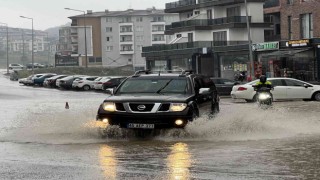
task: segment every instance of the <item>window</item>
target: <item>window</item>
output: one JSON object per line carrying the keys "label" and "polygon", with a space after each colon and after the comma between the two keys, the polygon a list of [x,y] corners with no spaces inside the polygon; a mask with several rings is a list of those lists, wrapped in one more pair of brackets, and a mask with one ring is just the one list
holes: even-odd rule
{"label": "window", "polygon": [[227,32],[225,31],[222,31],[218,32],[213,32],[213,37],[214,45],[226,45],[227,41]]}
{"label": "window", "polygon": [[112,32],[112,27],[106,27],[106,32]]}
{"label": "window", "polygon": [[285,81],[288,87],[289,86],[298,86],[299,88],[299,86],[303,87],[304,85],[305,84],[299,81],[291,80],[285,80]]}
{"label": "window", "polygon": [[200,11],[194,11],[195,16],[196,15],[199,15],[200,13]]}
{"label": "window", "polygon": [[207,10],[207,19],[212,19],[212,9],[208,9],[210,10]]}
{"label": "window", "polygon": [[113,51],[113,46],[106,46],[106,51]]}
{"label": "window", "polygon": [[182,34],[177,34],[176,37],[178,38],[182,37]]}
{"label": "window", "polygon": [[106,41],[110,42],[113,41],[113,37],[112,36],[108,36],[107,38],[106,36]]}
{"label": "window", "polygon": [[99,63],[97,62],[101,63],[102,61],[102,57],[96,57],[96,63]]}
{"label": "window", "polygon": [[132,22],[131,19],[131,17],[122,17],[121,22],[123,23]]}
{"label": "window", "polygon": [[188,42],[193,42],[193,33],[188,33]]}
{"label": "window", "polygon": [[136,26],[136,31],[139,32],[143,32],[143,26]]}
{"label": "window", "polygon": [[240,6],[236,6],[236,7],[227,8],[227,17],[240,16],[241,16]]}
{"label": "window", "polygon": [[106,22],[112,22],[112,17],[106,17]]}
{"label": "window", "polygon": [[165,27],[164,29],[164,25],[153,25],[152,27],[152,31],[155,32],[164,31]]}
{"label": "window", "polygon": [[293,5],[293,1],[295,0],[287,0],[287,4],[292,5]]}
{"label": "window", "polygon": [[153,22],[163,22],[164,20],[164,16],[157,16],[153,17]]}
{"label": "window", "polygon": [[165,41],[164,36],[165,35],[161,35],[155,34],[153,35],[152,36],[152,41]]}
{"label": "window", "polygon": [[138,22],[142,22],[143,21],[143,17],[137,17],[136,20]]}
{"label": "window", "polygon": [[89,57],[89,63],[94,63],[95,61],[94,57]]}
{"label": "window", "polygon": [[136,36],[136,40],[139,41],[143,41],[144,40],[144,36]]}
{"label": "window", "polygon": [[284,86],[284,85],[281,79],[273,79],[275,80],[270,80],[270,82],[271,82],[273,86]]}
{"label": "window", "polygon": [[300,33],[301,31],[301,38],[303,39],[308,38],[312,38],[313,36],[313,17],[311,13],[309,14],[301,14],[300,17],[300,24],[301,28]]}
{"label": "window", "polygon": [[288,16],[288,39],[291,40],[292,40],[292,17],[290,16]]}

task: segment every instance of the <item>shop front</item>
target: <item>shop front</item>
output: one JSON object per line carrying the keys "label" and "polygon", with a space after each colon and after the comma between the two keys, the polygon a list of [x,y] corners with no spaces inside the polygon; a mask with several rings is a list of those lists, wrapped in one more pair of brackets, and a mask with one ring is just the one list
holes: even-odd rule
{"label": "shop front", "polygon": [[313,42],[312,38],[307,40],[300,40],[281,42],[279,44],[278,49],[271,49],[258,51],[254,51],[258,60],[262,65],[262,74],[266,74],[268,78],[269,77],[287,77],[299,79],[305,81],[318,81],[318,57],[316,56],[317,48]]}

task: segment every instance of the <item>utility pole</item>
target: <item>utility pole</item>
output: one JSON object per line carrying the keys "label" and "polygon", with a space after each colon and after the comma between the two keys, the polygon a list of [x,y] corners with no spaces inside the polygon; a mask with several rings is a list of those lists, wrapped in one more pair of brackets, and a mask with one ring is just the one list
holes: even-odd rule
{"label": "utility pole", "polygon": [[254,77],[254,63],[253,58],[252,45],[251,34],[250,29],[250,25],[248,13],[248,9],[247,0],[245,0],[246,17],[247,30],[248,34],[249,47],[249,51],[250,67],[250,76],[252,81]]}

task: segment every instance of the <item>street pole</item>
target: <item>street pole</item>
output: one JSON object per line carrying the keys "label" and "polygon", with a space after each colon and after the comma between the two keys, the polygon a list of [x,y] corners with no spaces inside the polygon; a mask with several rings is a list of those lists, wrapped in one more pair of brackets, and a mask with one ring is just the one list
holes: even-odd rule
{"label": "street pole", "polygon": [[68,8],[64,8],[64,9],[69,10],[80,12],[82,12],[84,17],[84,34],[85,38],[84,36],[85,40],[85,67],[88,68],[88,64],[87,53],[87,37],[86,28],[87,30],[86,23],[86,15],[85,11],[81,10]]}
{"label": "street pole", "polygon": [[251,38],[250,25],[249,19],[248,12],[247,0],[245,0],[246,17],[247,30],[248,34],[249,47],[249,51],[250,67],[250,76],[251,78],[249,79],[253,80],[254,76],[254,63],[253,59],[252,44]]}
{"label": "street pole", "polygon": [[22,18],[29,19],[32,21],[32,49],[31,47],[32,53],[32,74],[34,74],[34,33],[33,22],[33,18],[23,16],[19,16]]}
{"label": "street pole", "polygon": [[46,31],[47,35],[47,46],[48,56],[48,60],[47,60],[49,64],[50,58],[50,48],[49,37],[49,33],[47,32]]}
{"label": "street pole", "polygon": [[6,46],[6,52],[7,66],[7,74],[9,74],[9,54],[8,56],[9,52],[9,35],[8,24],[6,23],[1,23],[0,21],[0,24],[2,24],[6,25],[6,44],[7,48]]}

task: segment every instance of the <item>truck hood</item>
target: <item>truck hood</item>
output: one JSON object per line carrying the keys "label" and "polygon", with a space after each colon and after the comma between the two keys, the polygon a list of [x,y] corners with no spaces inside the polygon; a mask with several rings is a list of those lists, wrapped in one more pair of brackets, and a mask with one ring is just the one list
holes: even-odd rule
{"label": "truck hood", "polygon": [[112,95],[105,99],[105,101],[114,102],[184,102],[190,98],[194,97],[193,96],[192,94],[124,94],[120,95]]}

